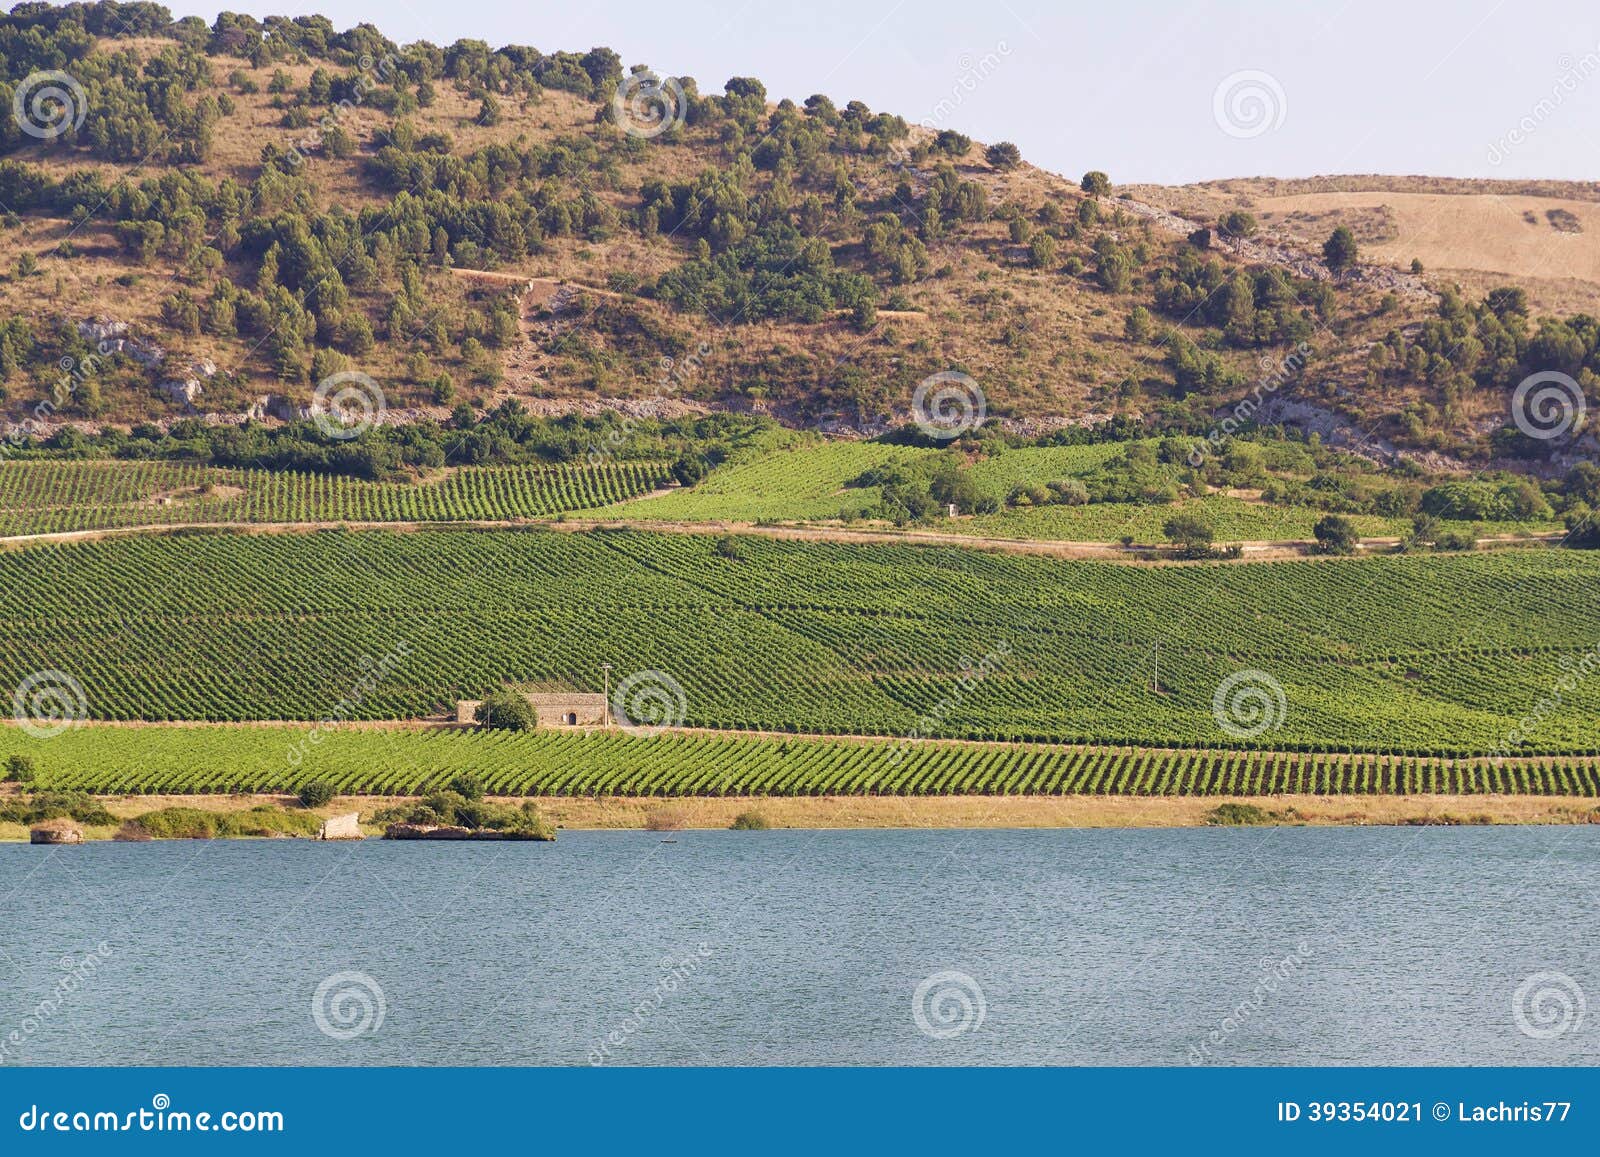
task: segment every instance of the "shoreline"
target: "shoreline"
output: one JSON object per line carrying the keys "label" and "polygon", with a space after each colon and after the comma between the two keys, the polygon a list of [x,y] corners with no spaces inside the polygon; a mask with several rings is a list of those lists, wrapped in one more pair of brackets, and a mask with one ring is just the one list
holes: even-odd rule
{"label": "shoreline", "polygon": [[[1600,801],[1585,797],[1487,794],[1334,796],[1297,794],[1265,796],[794,796],[772,797],[491,797],[497,802],[520,804],[530,798],[550,825],[571,831],[670,831],[728,829],[742,813],[757,812],[773,829],[836,830],[1131,829],[1225,826],[1213,814],[1220,804],[1235,804],[1260,809],[1251,826],[1393,826],[1600,825]],[[151,795],[96,797],[121,822],[164,808],[183,807],[221,813],[241,813],[262,805],[301,811],[291,795]],[[378,838],[383,832],[369,821],[376,811],[419,797],[343,797],[309,813],[323,818],[358,811],[366,838]],[[27,842],[28,827],[0,823],[0,842]],[[114,838],[117,827],[84,827],[86,841]]]}

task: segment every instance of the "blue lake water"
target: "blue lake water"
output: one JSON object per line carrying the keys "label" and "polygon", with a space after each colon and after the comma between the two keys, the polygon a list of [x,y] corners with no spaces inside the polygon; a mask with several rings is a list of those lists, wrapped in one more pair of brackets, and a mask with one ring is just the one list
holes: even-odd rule
{"label": "blue lake water", "polygon": [[1179,1064],[1600,1064],[1600,827],[1575,828],[765,832],[563,833],[555,845],[261,842],[106,844],[54,849],[0,844],[0,1047],[6,1064]]}

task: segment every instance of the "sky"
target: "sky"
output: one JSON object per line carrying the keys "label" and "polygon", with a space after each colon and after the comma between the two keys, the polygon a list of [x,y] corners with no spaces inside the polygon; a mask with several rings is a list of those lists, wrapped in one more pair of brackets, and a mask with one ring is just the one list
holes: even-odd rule
{"label": "sky", "polygon": [[[564,0],[384,0],[216,0],[217,6],[260,15],[322,13],[341,28],[367,20],[398,41],[474,38],[553,51],[610,46],[628,63],[698,80],[702,92],[719,92],[728,76],[757,76],[774,99],[822,93],[985,141],[1012,140],[1030,162],[1070,176],[1100,168],[1117,183],[1180,183],[1238,176],[1300,177],[1339,173],[1392,173],[1463,177],[1600,179],[1600,5],[1588,0],[1323,0],[1237,0],[1233,2],[1009,0],[809,0],[805,4],[738,0]],[[217,8],[169,2],[175,14],[214,18]]]}

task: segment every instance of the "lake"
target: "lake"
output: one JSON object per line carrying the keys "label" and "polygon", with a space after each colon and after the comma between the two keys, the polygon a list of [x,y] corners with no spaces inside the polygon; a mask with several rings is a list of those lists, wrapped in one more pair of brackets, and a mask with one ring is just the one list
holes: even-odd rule
{"label": "lake", "polygon": [[1205,1064],[1599,1064],[1600,972],[1600,827],[978,831],[564,832],[556,844],[241,841],[105,844],[52,849],[0,844],[0,1045],[5,1063],[214,1065],[661,1064],[1164,1065]]}

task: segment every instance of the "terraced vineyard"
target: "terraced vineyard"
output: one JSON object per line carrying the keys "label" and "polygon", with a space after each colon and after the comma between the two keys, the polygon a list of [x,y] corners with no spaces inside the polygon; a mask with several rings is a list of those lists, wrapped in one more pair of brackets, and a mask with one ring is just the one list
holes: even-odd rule
{"label": "terraced vineyard", "polygon": [[479,775],[494,795],[732,795],[1186,795],[1503,793],[1600,796],[1600,769],[1589,759],[1455,762],[1435,758],[1134,749],[1123,747],[1056,747],[763,738],[685,734],[639,737],[616,732],[511,734],[431,729],[346,729],[324,732],[311,744],[306,728],[86,727],[50,740],[30,740],[14,728],[0,729],[0,754],[22,750],[36,757],[42,786],[103,794],[268,792],[292,790],[312,777],[326,779],[344,794],[417,795],[442,786],[462,771]]}
{"label": "terraced vineyard", "polygon": [[1600,555],[1554,550],[1333,561],[1138,567],[929,547],[788,542],[751,536],[725,545],[705,536],[535,531],[336,532],[267,536],[207,533],[30,547],[0,554],[0,688],[49,672],[91,718],[165,720],[379,719],[424,716],[514,681],[600,691],[602,662],[663,688],[674,721],[710,728],[1173,746],[1443,754],[1496,752],[1518,730],[1524,753],[1589,753],[1600,749],[1600,678],[1589,678],[1600,642]]}
{"label": "terraced vineyard", "polygon": [[630,462],[591,466],[466,467],[453,470],[438,480],[416,483],[377,483],[329,475],[223,469],[171,462],[84,462],[44,460],[0,464],[0,536],[135,526],[219,522],[451,521],[529,518],[602,506],[654,490],[666,476],[665,464]]}

